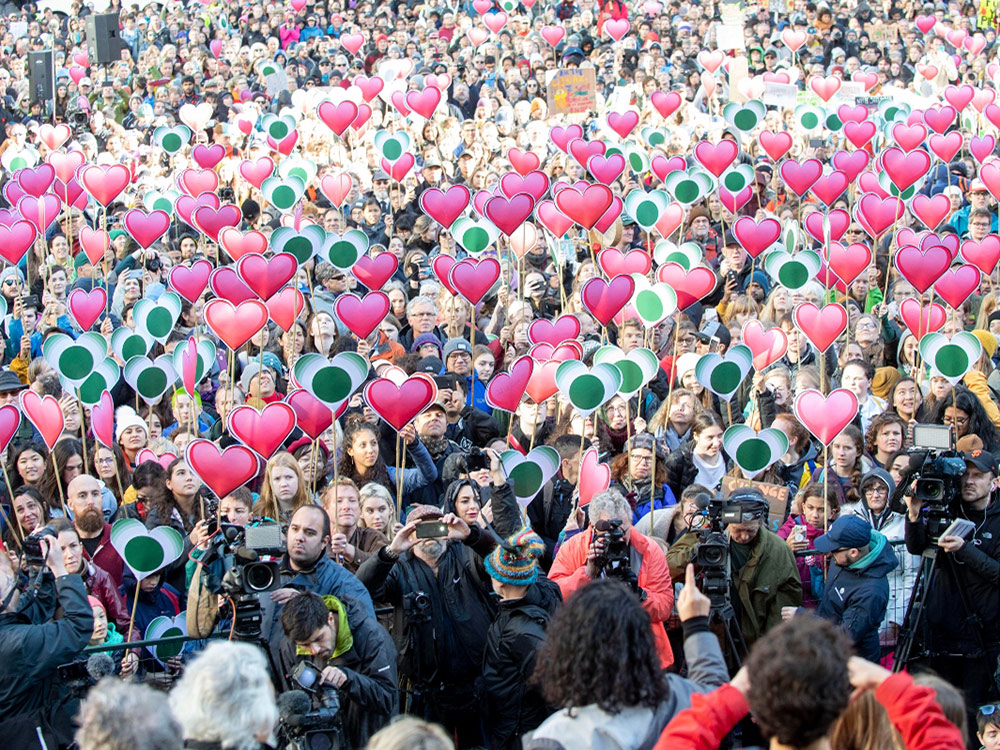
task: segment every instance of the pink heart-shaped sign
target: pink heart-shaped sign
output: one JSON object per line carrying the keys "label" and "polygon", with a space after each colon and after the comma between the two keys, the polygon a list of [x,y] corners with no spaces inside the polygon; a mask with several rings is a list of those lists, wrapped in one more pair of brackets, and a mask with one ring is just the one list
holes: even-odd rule
{"label": "pink heart-shaped sign", "polygon": [[761,322],[755,319],[750,319],[744,325],[742,333],[742,342],[749,347],[753,355],[753,367],[758,372],[762,372],[765,368],[781,359],[786,353],[788,344],[787,335],[780,327],[772,327],[766,330]]}
{"label": "pink heart-shaped sign", "polygon": [[797,418],[824,446],[828,446],[839,433],[854,420],[858,410],[857,396],[851,391],[838,388],[825,397],[820,391],[811,389],[797,395],[794,402],[794,411]]}
{"label": "pink heart-shaped sign", "polygon": [[236,351],[249,341],[267,323],[269,316],[267,306],[259,300],[248,300],[235,305],[224,299],[215,299],[209,301],[205,307],[204,315],[207,324],[215,334],[220,339],[231,349]]}
{"label": "pink heart-shaped sign", "polygon": [[257,475],[259,468],[259,460],[253,451],[243,445],[231,445],[222,451],[214,442],[204,439],[196,439],[187,445],[185,452],[185,460],[202,481],[220,499],[251,480]]}
{"label": "pink heart-shaped sign", "polygon": [[437,399],[437,386],[431,377],[422,373],[417,373],[410,376],[400,385],[387,378],[377,378],[366,385],[363,392],[364,400],[378,415],[398,432]]}
{"label": "pink heart-shaped sign", "polygon": [[398,268],[398,258],[390,252],[383,252],[373,257],[367,255],[360,257],[351,268],[351,272],[360,283],[371,290],[381,289],[392,277]]}
{"label": "pink heart-shaped sign", "polygon": [[295,320],[302,312],[305,302],[303,293],[297,288],[289,286],[284,288],[266,301],[266,305],[270,319],[285,332],[291,330]]}
{"label": "pink heart-shaped sign", "polygon": [[109,392],[105,390],[96,404],[91,408],[91,427],[95,437],[100,443],[110,450],[114,450],[114,404]]}
{"label": "pink heart-shaped sign", "polygon": [[919,339],[925,335],[940,330],[946,322],[947,314],[943,306],[937,303],[933,303],[924,306],[917,298],[906,298],[900,305],[900,316],[909,331]]}
{"label": "pink heart-shaped sign", "polygon": [[171,452],[167,452],[157,455],[152,449],[144,448],[137,453],[135,461],[136,466],[149,461],[159,463],[163,469],[167,469],[172,462],[176,460],[178,456]]}
{"label": "pink heart-shaped sign", "polygon": [[202,259],[196,261],[190,266],[178,265],[173,267],[168,276],[168,285],[186,300],[193,304],[201,297],[209,281],[212,271],[212,266],[209,261]]}
{"label": "pink heart-shaped sign", "polygon": [[227,419],[229,431],[241,442],[260,456],[266,461],[272,457],[290,436],[296,425],[296,413],[290,405],[284,402],[267,403],[261,411],[247,405],[241,405],[231,411]]}
{"label": "pink heart-shaped sign", "polygon": [[73,290],[68,299],[68,306],[70,311],[80,328],[85,332],[89,330],[104,312],[107,304],[107,293],[103,287],[94,287],[90,292],[80,288]]}
{"label": "pink heart-shaped sign", "polygon": [[581,289],[581,298],[584,305],[587,309],[603,326],[607,326],[629,301],[635,290],[635,280],[630,276],[624,275],[613,278],[610,282],[598,277],[590,278]]}
{"label": "pink heart-shaped sign", "polygon": [[497,373],[488,383],[485,396],[487,402],[491,407],[512,413],[516,410],[526,392],[535,365],[530,356],[522,356],[513,363],[507,372]]}
{"label": "pink heart-shaped sign", "polygon": [[390,310],[390,303],[388,295],[381,291],[374,291],[367,294],[362,298],[353,293],[343,293],[334,301],[334,309],[338,317],[351,332],[360,339],[366,339],[381,323]]}
{"label": "pink heart-shaped sign", "polygon": [[457,292],[474,306],[478,304],[493,285],[499,278],[501,270],[499,262],[493,258],[485,258],[478,260],[471,258],[467,258],[454,264],[448,272],[450,284]]}
{"label": "pink heart-shaped sign", "polygon": [[556,348],[563,342],[576,339],[579,335],[581,330],[581,324],[578,318],[572,315],[562,315],[553,321],[543,318],[536,319],[529,325],[527,333],[528,339],[532,344],[547,343]]}
{"label": "pink heart-shaped sign", "polygon": [[578,486],[579,494],[579,506],[583,507],[588,505],[595,495],[608,489],[610,485],[611,475],[610,466],[600,461],[597,449],[589,448],[584,454],[580,466]]}
{"label": "pink heart-shaped sign", "polygon": [[285,401],[295,412],[298,427],[313,440],[317,439],[332,425],[333,415],[331,409],[304,389],[297,389],[287,395]]}
{"label": "pink heart-shaped sign", "polygon": [[19,428],[21,421],[21,412],[15,404],[6,404],[0,407],[0,452],[6,451],[9,444]]}
{"label": "pink heart-shaped sign", "polygon": [[32,390],[25,390],[20,393],[21,410],[31,423],[37,429],[50,452],[64,430],[64,416],[58,401],[52,395],[40,396]]}
{"label": "pink heart-shaped sign", "polygon": [[265,301],[271,298],[283,287],[293,279],[298,270],[298,262],[294,255],[282,252],[269,258],[256,254],[248,254],[241,257],[237,262],[237,271],[243,281],[260,299]]}
{"label": "pink heart-shaped sign", "polygon": [[820,308],[809,302],[805,302],[798,305],[793,312],[793,317],[797,326],[820,352],[825,352],[846,329],[848,320],[847,312],[843,305],[832,303],[827,304]]}

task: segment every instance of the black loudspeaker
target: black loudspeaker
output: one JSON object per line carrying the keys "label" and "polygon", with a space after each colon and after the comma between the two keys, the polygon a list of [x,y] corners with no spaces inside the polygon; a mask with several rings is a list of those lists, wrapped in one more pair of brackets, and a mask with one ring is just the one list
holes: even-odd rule
{"label": "black loudspeaker", "polygon": [[53,100],[54,94],[54,79],[53,56],[52,50],[28,51],[29,95],[29,101],[40,101],[47,104]]}
{"label": "black loudspeaker", "polygon": [[120,35],[119,15],[112,13],[106,14],[92,14],[87,16],[86,21],[87,43],[91,64],[109,64],[117,62],[121,59],[121,53],[123,45]]}

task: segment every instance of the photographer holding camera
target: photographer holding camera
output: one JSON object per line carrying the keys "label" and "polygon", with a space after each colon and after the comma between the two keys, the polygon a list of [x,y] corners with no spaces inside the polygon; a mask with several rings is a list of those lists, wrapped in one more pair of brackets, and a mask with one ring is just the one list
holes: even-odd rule
{"label": "photographer holding camera", "polygon": [[[311,675],[315,692],[336,689],[344,730],[350,747],[360,747],[397,712],[396,651],[388,632],[372,618],[365,616],[363,609],[356,601],[307,592],[291,599],[282,610],[281,621],[286,638],[281,647],[282,670],[292,674],[297,660],[310,659],[305,664],[316,669]],[[309,681],[300,678],[297,683],[302,686]]]}
{"label": "photographer holding camera", "polygon": [[549,573],[549,578],[559,584],[564,600],[595,578],[616,577],[630,584],[638,596],[650,618],[661,668],[667,668],[674,662],[673,654],[663,623],[672,615],[674,592],[664,553],[656,543],[631,526],[632,510],[624,496],[612,489],[594,496],[589,506],[590,529],[569,539],[559,548]]}
{"label": "photographer holding camera", "polygon": [[[25,560],[22,566],[37,587],[37,600],[47,606],[32,608],[33,616],[26,614],[36,598],[30,587],[22,594],[6,553],[0,554],[0,714],[4,719],[0,724],[0,736],[13,747],[37,746],[40,733],[51,748],[68,746],[72,740],[70,721],[76,709],[61,692],[56,678],[56,667],[74,660],[89,643],[93,630],[93,615],[82,577],[67,572],[61,551],[54,535],[49,533],[36,537],[40,550],[39,560]],[[37,612],[56,605],[63,609],[61,620],[37,621]],[[28,548],[31,536],[23,542]]]}
{"label": "photographer holding camera", "polygon": [[[802,602],[802,586],[793,553],[786,543],[766,527],[764,520],[768,511],[768,505],[757,490],[743,490],[728,497],[726,503],[738,507],[738,522],[734,519],[726,525],[725,537],[728,541],[727,560],[731,583],[732,601],[738,615],[743,638],[748,646],[782,621],[782,607],[799,607]],[[680,575],[688,563],[695,562],[697,567],[696,552],[701,537],[697,531],[689,531],[681,537],[666,554],[672,576]]]}
{"label": "photographer holding camera", "polygon": [[923,607],[922,630],[917,636],[923,640],[923,652],[911,665],[932,670],[964,692],[974,727],[974,708],[998,698],[994,676],[1000,653],[1000,502],[995,501],[997,479],[1000,475],[1000,463],[994,454],[979,450],[961,454],[967,468],[960,481],[960,500],[951,504],[952,517],[968,519],[976,526],[968,536],[943,535],[935,541],[922,515],[924,502],[912,495],[905,497],[908,510],[905,525],[906,550],[918,556],[935,545],[946,554],[938,554],[936,576]]}

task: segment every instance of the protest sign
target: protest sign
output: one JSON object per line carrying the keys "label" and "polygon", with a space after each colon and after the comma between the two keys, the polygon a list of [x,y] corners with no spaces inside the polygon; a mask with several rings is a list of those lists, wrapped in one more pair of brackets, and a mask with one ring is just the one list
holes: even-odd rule
{"label": "protest sign", "polygon": [[546,84],[549,110],[550,114],[570,114],[586,112],[597,109],[596,88],[596,70],[592,69],[568,69],[548,71]]}
{"label": "protest sign", "polygon": [[725,476],[722,481],[721,487],[723,497],[727,497],[737,489],[746,488],[753,488],[760,491],[769,505],[768,520],[768,528],[772,531],[776,532],[784,521],[787,515],[788,503],[790,493],[787,486],[755,481],[740,477]]}

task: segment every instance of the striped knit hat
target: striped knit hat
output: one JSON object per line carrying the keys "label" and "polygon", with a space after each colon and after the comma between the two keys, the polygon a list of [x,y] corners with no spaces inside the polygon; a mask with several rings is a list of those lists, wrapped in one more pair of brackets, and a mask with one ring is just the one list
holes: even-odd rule
{"label": "striped knit hat", "polygon": [[504,546],[499,546],[485,559],[485,567],[489,575],[500,582],[518,586],[525,586],[534,582],[537,576],[537,559],[545,552],[545,545],[541,538],[528,527],[525,527],[507,539]]}

